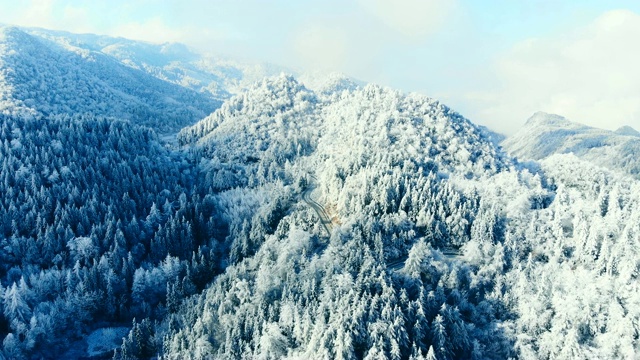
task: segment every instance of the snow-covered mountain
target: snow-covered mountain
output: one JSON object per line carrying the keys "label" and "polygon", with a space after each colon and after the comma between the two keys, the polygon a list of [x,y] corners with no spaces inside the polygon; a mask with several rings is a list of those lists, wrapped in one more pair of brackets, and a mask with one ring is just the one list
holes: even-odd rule
{"label": "snow-covered mountain", "polygon": [[580,158],[598,165],[630,174],[636,177],[640,177],[640,133],[627,125],[615,131],[599,129],[572,122],[560,116],[538,112],[531,117],[519,131],[502,142],[505,149],[514,156],[525,159],[542,159],[554,154],[563,154],[572,153]]}
{"label": "snow-covered mountain", "polygon": [[130,67],[141,70],[159,79],[191,89],[197,92],[204,92],[218,100],[226,99],[265,77],[277,75],[282,72],[292,72],[286,68],[266,63],[244,62],[212,56],[206,56],[193,52],[184,45],[179,43],[170,43],[158,44],[100,35],[86,34],[76,34],[60,31],[55,31],[32,28],[23,30],[30,34],[48,39],[59,44],[63,44],[90,51],[105,54],[114,58]]}
{"label": "snow-covered mountain", "polygon": [[32,35],[52,41],[58,44],[107,55],[130,67],[141,70],[159,79],[197,91],[206,93],[218,100],[224,100],[243,91],[266,77],[276,76],[282,73],[293,74],[310,89],[325,93],[335,92],[345,89],[353,89],[365,84],[342,74],[317,71],[311,72],[301,72],[285,67],[267,63],[240,61],[223,57],[196,53],[183,44],[177,43],[168,43],[158,44],[94,34],[77,34],[61,31],[46,30],[37,28],[23,28],[22,30]]}
{"label": "snow-covered mountain", "polygon": [[640,137],[640,132],[633,128],[629,126],[623,126],[615,131],[616,134],[625,136],[629,136]]}
{"label": "snow-covered mountain", "polygon": [[153,127],[160,131],[168,131],[193,123],[218,107],[221,103],[208,95],[161,80],[144,72],[125,65],[104,53],[48,40],[14,27],[1,27],[0,32],[0,110],[5,113],[41,115],[77,115],[90,114],[128,120]]}
{"label": "snow-covered mountain", "polygon": [[[473,284],[471,274],[443,255],[442,250],[462,247],[475,237],[473,227],[479,227],[480,198],[461,184],[477,183],[513,166],[481,129],[437,101],[421,95],[410,95],[373,85],[326,94],[306,88],[292,77],[283,76],[266,80],[227,102],[209,117],[179,133],[179,142],[201,156],[205,185],[219,192],[215,197],[230,224],[229,242],[232,265],[196,302],[203,305],[164,343],[168,356],[178,358],[194,354],[201,357],[344,358],[421,356],[430,353],[440,357],[464,357],[476,351],[477,356],[501,358],[513,353],[508,339],[495,330],[502,320],[492,310],[482,315],[482,323],[467,315],[491,306],[483,295],[487,284]],[[302,196],[312,185],[315,189],[311,194],[329,215],[333,231],[328,237]],[[183,320],[186,313],[178,312],[171,317]],[[204,343],[201,339],[220,339]]]}
{"label": "snow-covered mountain", "polygon": [[[570,155],[555,155],[541,162],[518,165],[499,150],[494,136],[434,100],[418,95],[407,95],[372,85],[327,96],[306,88],[290,77],[271,79],[230,100],[208,118],[182,131],[178,139],[201,157],[206,182],[220,193],[216,196],[232,229],[227,238],[231,248],[231,266],[201,295],[191,300],[186,310],[170,316],[169,322],[182,323],[163,344],[169,356],[296,358],[491,358],[556,359],[627,357],[639,348],[632,331],[618,324],[633,324],[640,316],[635,307],[633,265],[637,260],[637,221],[619,222],[619,218],[636,219],[640,213],[637,184]],[[313,198],[327,211],[333,228],[328,239],[302,195],[311,185]],[[270,201],[257,194],[273,193]],[[562,118],[552,118],[550,122],[563,124]],[[628,300],[614,304],[617,296]]]}

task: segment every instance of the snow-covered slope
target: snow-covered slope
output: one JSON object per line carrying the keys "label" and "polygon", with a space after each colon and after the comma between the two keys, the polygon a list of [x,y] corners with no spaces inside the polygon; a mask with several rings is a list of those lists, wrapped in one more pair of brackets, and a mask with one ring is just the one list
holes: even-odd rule
{"label": "snow-covered slope", "polygon": [[614,132],[590,127],[572,122],[560,116],[538,112],[531,117],[519,132],[503,141],[502,145],[511,154],[517,157],[527,159],[542,159],[554,154],[561,154],[572,153],[580,158],[600,166],[623,172],[636,176],[640,176],[640,134],[634,129],[628,126],[621,128]]}
{"label": "snow-covered slope", "polygon": [[0,32],[0,111],[7,113],[25,113],[45,115],[69,115],[88,114],[128,120],[153,127],[161,131],[169,131],[193,123],[218,107],[220,103],[212,97],[159,79],[139,70],[129,67],[102,53],[69,45],[57,43],[28,33],[15,27],[1,27]]}
{"label": "snow-covered slope", "polygon": [[[443,358],[470,356],[503,358],[512,353],[509,341],[498,329],[501,319],[491,310],[483,314],[481,322],[468,315],[480,308],[491,308],[485,283],[473,283],[471,273],[446,260],[438,249],[463,246],[474,237],[472,227],[479,211],[479,198],[462,185],[484,180],[513,166],[510,160],[476,126],[437,101],[421,95],[410,95],[373,85],[330,93],[309,90],[289,76],[266,80],[229,101],[209,117],[180,133],[179,141],[203,157],[204,182],[221,193],[215,197],[229,215],[232,266],[196,301],[203,306],[187,320],[182,312],[171,316],[187,323],[164,342],[169,356],[178,358],[194,354],[203,357],[327,358],[402,357],[431,353]],[[330,216],[335,231],[327,239],[312,210],[300,198],[310,182],[318,186],[313,195]],[[245,221],[265,216],[268,225]],[[272,199],[267,202],[255,198],[257,193]],[[426,330],[432,324],[439,329],[432,334]]]}
{"label": "snow-covered slope", "polygon": [[206,56],[193,52],[184,45],[179,43],[171,43],[157,44],[101,35],[85,34],[76,34],[65,32],[32,28],[23,30],[31,34],[45,38],[60,44],[65,44],[82,49],[101,53],[114,58],[130,67],[141,70],[159,79],[200,92],[204,92],[216,99],[222,100],[242,91],[255,82],[267,76],[272,76],[291,71],[283,67],[265,63],[237,61],[213,56]]}

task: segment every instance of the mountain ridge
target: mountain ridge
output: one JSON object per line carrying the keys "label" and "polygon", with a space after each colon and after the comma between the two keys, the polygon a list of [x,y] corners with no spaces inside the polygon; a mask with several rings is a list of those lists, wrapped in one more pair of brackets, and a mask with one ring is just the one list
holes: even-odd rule
{"label": "mountain ridge", "polygon": [[624,127],[616,131],[612,131],[591,127],[570,121],[560,116],[538,112],[531,117],[517,133],[507,138],[502,142],[502,146],[512,155],[521,158],[539,160],[555,154],[572,153],[585,160],[607,168],[629,174],[636,177],[640,176],[640,162],[635,155],[640,151],[640,140],[635,130],[630,127]]}
{"label": "mountain ridge", "polygon": [[[270,64],[242,62],[198,54],[180,43],[157,44],[93,34],[78,34],[34,28],[24,28],[7,25],[2,27],[4,43],[2,56],[5,70],[2,87],[4,102],[3,109],[16,108],[25,113],[37,114],[94,112],[101,115],[146,122],[162,132],[175,132],[184,126],[192,124],[208,115],[221,105],[222,101],[242,92],[266,76],[273,76],[284,72],[297,73],[292,70]],[[312,87],[326,94],[359,87],[364,84],[339,73],[303,73],[302,78]],[[29,75],[29,81],[15,78],[16,71],[27,73],[34,68],[37,73]],[[70,63],[61,66],[65,71],[46,65],[61,61]],[[111,97],[109,108],[101,104],[101,97]],[[57,93],[58,99],[50,99],[44,96],[44,92]],[[81,91],[71,94],[71,89],[89,89],[86,94]],[[27,45],[31,46],[16,52],[17,47]],[[54,101],[63,101],[71,104],[55,104]],[[86,84],[100,85],[100,90]]]}
{"label": "mountain ridge", "polygon": [[630,126],[623,126],[616,130],[615,131],[616,134],[629,136],[640,137],[640,132]]}
{"label": "mountain ridge", "polygon": [[30,35],[14,26],[0,29],[2,33],[0,60],[2,101],[0,105],[2,111],[49,115],[71,115],[87,113],[109,117],[129,120],[153,127],[161,132],[170,131],[196,121],[220,106],[218,101],[180,86],[167,83],[147,74],[125,66],[114,59],[101,53],[64,45]]}

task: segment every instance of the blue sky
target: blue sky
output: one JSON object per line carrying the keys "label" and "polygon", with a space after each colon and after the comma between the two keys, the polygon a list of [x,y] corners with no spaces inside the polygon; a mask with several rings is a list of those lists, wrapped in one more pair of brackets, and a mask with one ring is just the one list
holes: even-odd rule
{"label": "blue sky", "polygon": [[249,60],[266,61],[302,70],[322,69],[339,71],[358,78],[407,91],[416,91],[440,99],[472,120],[506,133],[512,133],[534,112],[539,110],[557,113],[575,121],[611,129],[626,124],[640,129],[640,72],[637,65],[640,61],[640,2],[620,0],[605,1],[513,0],[295,0],[228,0],[222,1],[190,0],[136,0],[120,1],[29,0],[0,3],[0,22],[18,25],[113,35],[156,42],[180,41],[202,52]]}

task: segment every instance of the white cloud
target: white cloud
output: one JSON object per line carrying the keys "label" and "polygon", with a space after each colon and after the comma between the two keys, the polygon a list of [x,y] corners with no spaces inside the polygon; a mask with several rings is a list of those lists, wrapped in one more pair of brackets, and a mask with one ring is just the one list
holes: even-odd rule
{"label": "white cloud", "polygon": [[54,0],[32,0],[22,4],[18,17],[17,15],[15,21],[18,21],[18,25],[28,26],[51,27],[54,25],[53,17],[53,13],[55,2]]}
{"label": "white cloud", "polygon": [[8,4],[2,6],[0,17],[0,21],[10,24],[31,27],[37,27],[53,29],[61,29],[74,32],[88,32],[94,29],[91,25],[86,10],[70,5],[58,0],[31,0],[10,5]]}
{"label": "white cloud", "polygon": [[[421,68],[416,63],[424,61],[417,56],[409,59],[412,63],[399,65],[400,57],[406,59],[409,52],[413,53],[432,39],[459,14],[456,0],[358,0],[353,3],[347,3],[337,12],[334,5],[316,9],[317,13],[308,13],[305,21],[296,22],[289,43],[284,52],[287,56],[283,60],[294,58],[296,66],[310,70],[327,70],[343,72],[355,77],[382,83],[392,82],[394,76],[407,72],[409,68]],[[397,57],[390,54],[400,51],[404,52]]]}
{"label": "white cloud", "polygon": [[80,32],[83,33],[87,33],[95,31],[95,27],[91,23],[90,19],[90,15],[86,9],[69,5],[64,8],[63,13],[63,17],[65,24],[73,24],[73,29],[68,31]]}
{"label": "white cloud", "polygon": [[443,23],[450,17],[456,6],[455,0],[357,0],[360,6],[380,20],[387,26],[412,41],[420,41],[440,28]]}
{"label": "white cloud", "polygon": [[349,43],[346,32],[337,27],[317,24],[312,24],[301,31],[293,38],[293,47],[296,55],[305,66],[314,69],[332,70],[343,69],[348,57],[348,45]]}
{"label": "white cloud", "polygon": [[186,30],[168,26],[160,17],[154,17],[141,22],[129,22],[118,26],[110,31],[110,35],[119,36],[130,39],[147,41],[156,43],[167,42],[180,42],[189,37]]}
{"label": "white cloud", "polygon": [[155,42],[178,41],[186,39],[187,28],[183,27],[170,27],[163,20],[161,16],[148,16],[135,21],[130,20],[130,12],[136,9],[129,4],[97,2],[90,4],[80,4],[67,0],[30,0],[11,5],[0,5],[0,22],[21,26],[63,30],[78,33],[97,33]]}
{"label": "white cloud", "polygon": [[638,43],[640,37],[640,15],[626,10],[615,10],[604,13],[587,26],[557,37],[529,39],[518,44],[496,62],[495,76],[500,82],[497,91],[476,92],[467,96],[477,115],[474,120],[484,123],[499,131],[512,133],[534,112],[540,110],[562,115],[572,120],[593,126],[612,129],[625,125],[640,127],[640,50]]}

